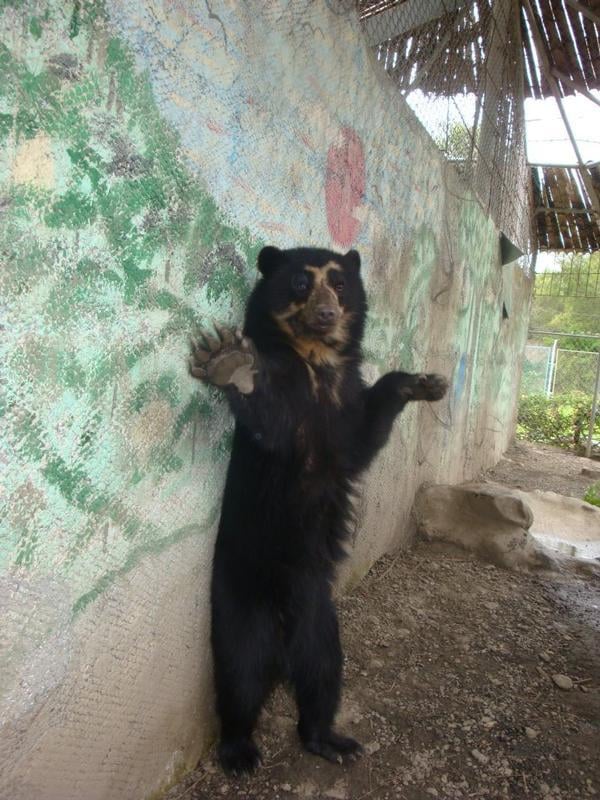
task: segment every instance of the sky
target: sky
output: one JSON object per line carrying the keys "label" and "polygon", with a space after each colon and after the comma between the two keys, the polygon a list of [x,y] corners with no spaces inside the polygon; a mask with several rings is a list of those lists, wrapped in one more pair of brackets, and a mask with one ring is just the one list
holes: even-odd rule
{"label": "sky", "polygon": [[[528,161],[532,163],[547,164],[576,165],[577,161],[556,102],[553,98],[543,100],[526,99],[525,104],[526,132]],[[584,162],[600,162],[600,106],[582,95],[566,97],[563,104],[579,147]],[[596,91],[591,93],[600,101],[600,92]]]}

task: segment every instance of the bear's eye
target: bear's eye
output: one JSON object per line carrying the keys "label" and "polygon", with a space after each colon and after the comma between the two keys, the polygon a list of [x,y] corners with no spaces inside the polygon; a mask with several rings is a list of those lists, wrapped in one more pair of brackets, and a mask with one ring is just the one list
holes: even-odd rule
{"label": "bear's eye", "polygon": [[345,286],[343,282],[339,282],[335,284],[334,289],[338,295],[342,294],[345,287]]}
{"label": "bear's eye", "polygon": [[309,286],[308,277],[304,274],[295,274],[292,278],[291,284],[294,291],[299,294],[303,294],[307,292]]}

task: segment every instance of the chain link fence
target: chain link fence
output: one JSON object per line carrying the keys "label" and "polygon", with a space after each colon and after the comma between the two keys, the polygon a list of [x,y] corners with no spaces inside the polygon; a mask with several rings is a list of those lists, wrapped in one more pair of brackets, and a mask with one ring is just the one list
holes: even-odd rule
{"label": "chain link fence", "polygon": [[[522,435],[541,441],[548,441],[555,444],[582,446],[588,456],[600,452],[600,417],[598,413],[598,403],[600,388],[600,336],[592,337],[581,334],[557,334],[551,343],[540,344],[532,341],[525,347],[521,386],[521,399],[519,411],[519,423]],[[584,340],[588,350],[572,349],[563,345],[575,342],[578,346]],[[543,337],[547,343],[550,337]]]}
{"label": "chain link fence", "polygon": [[486,211],[510,240],[526,252],[529,232],[529,218],[524,127],[524,89],[523,70],[514,66],[522,64],[522,20],[512,0],[476,0],[468,3],[462,0],[359,0],[358,7],[366,38],[377,58],[448,160],[455,165]]}

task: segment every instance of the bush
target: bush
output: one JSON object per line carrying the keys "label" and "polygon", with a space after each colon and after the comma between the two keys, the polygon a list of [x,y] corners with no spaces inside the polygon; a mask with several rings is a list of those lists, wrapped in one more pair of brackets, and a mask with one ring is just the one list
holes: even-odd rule
{"label": "bush", "polygon": [[[519,405],[517,423],[517,437],[531,441],[556,445],[569,448],[576,448],[587,440],[592,402],[592,396],[579,392],[570,392],[549,397],[539,394],[522,396]],[[597,417],[594,434],[600,433],[600,421]]]}
{"label": "bush", "polygon": [[597,482],[588,488],[583,498],[587,502],[595,506],[600,507],[600,482]]}

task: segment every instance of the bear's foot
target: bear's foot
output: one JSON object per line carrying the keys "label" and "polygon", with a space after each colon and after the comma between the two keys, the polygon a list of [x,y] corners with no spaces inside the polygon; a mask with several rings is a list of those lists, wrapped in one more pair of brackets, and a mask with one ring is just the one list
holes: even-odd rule
{"label": "bear's foot", "polygon": [[253,773],[262,762],[260,752],[252,740],[248,739],[223,740],[218,747],[218,756],[220,764],[225,772],[232,775],[240,775]]}
{"label": "bear's foot", "polygon": [[362,754],[363,750],[362,746],[353,738],[342,736],[333,732],[330,732],[322,736],[315,736],[303,740],[303,745],[306,750],[311,753],[319,756],[333,763],[337,763],[342,764],[348,761],[354,761]]}
{"label": "bear's foot", "polygon": [[206,382],[222,388],[228,385],[234,385],[242,394],[250,394],[254,389],[254,383],[256,356],[252,342],[238,330],[234,331],[215,324],[216,337],[204,331],[200,331],[197,339],[191,340],[192,354],[189,360],[189,368],[192,376]]}
{"label": "bear's foot", "polygon": [[400,395],[407,400],[415,400],[436,401],[442,399],[446,393],[448,388],[448,382],[446,378],[437,374],[416,374],[404,379],[398,390]]}

